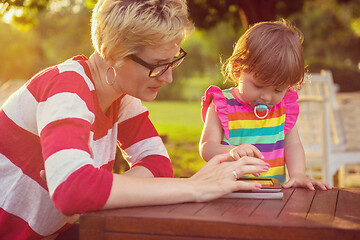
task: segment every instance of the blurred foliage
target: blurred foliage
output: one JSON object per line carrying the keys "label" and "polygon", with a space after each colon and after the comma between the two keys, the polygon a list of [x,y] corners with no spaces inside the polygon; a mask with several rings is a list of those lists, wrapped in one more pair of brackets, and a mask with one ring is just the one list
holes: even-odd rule
{"label": "blurred foliage", "polygon": [[[220,71],[221,62],[231,55],[233,45],[244,31],[242,11],[246,12],[246,21],[250,22],[273,18],[277,19],[285,17],[294,22],[299,29],[303,32],[305,37],[304,48],[304,55],[310,71],[318,71],[323,68],[332,70],[335,80],[340,86],[340,91],[360,91],[360,0],[252,0],[188,0],[190,8],[190,14],[197,28],[192,37],[183,42],[183,48],[188,52],[188,56],[179,68],[174,70],[174,83],[163,87],[159,93],[158,99],[165,100],[199,100],[209,85],[217,85],[223,88],[229,87],[230,83],[223,85]],[[90,37],[90,10],[98,0],[0,0],[0,12],[2,16],[11,13],[15,16],[11,25],[0,22],[0,43],[2,47],[2,53],[0,59],[3,65],[0,69],[0,83],[15,78],[27,79],[37,72],[44,68],[63,61],[75,55],[82,54],[89,57],[93,50]],[[272,7],[265,8],[265,4]]]}
{"label": "blurred foliage", "polygon": [[0,54],[0,60],[2,63],[0,70],[0,83],[15,78],[28,79],[42,69],[61,62],[75,55],[82,54],[89,56],[93,51],[90,36],[90,28],[89,19],[91,15],[90,9],[86,8],[83,4],[75,4],[79,0],[70,0],[66,2],[51,5],[51,11],[43,11],[37,14],[38,24],[30,28],[24,27],[20,29],[18,23],[14,24],[8,24],[0,21],[0,43],[2,47],[2,54]]}
{"label": "blurred foliage", "polygon": [[19,32],[14,26],[0,23],[0,43],[1,49],[0,60],[1,64],[0,71],[0,80],[4,81],[10,79],[22,79],[30,77],[32,73],[38,71],[37,63],[42,62],[40,51],[40,46],[37,44],[40,40],[34,31],[28,32]]}
{"label": "blurred foliage", "polygon": [[175,177],[187,176],[191,176],[202,167],[205,162],[202,159],[199,154],[198,146],[203,125],[201,118],[201,105],[200,101],[193,102],[155,101],[153,102],[145,102],[144,105],[148,108],[150,113],[149,117],[154,124],[160,135],[166,136],[167,141],[165,143],[167,149],[173,165],[174,173]]}
{"label": "blurred foliage", "polygon": [[262,21],[274,20],[278,14],[286,17],[296,12],[301,10],[304,0],[240,0],[189,0],[188,3],[190,11],[190,16],[195,23],[196,26],[203,29],[210,29],[220,22],[226,21],[230,23],[232,27],[237,28],[242,27],[246,28],[250,25]]}
{"label": "blurred foliage", "polygon": [[305,37],[304,46],[304,56],[310,72],[318,72],[322,69],[328,69],[332,71],[335,81],[340,87],[340,92],[360,91],[360,34],[359,36],[360,26],[356,24],[360,17],[360,0],[346,1],[327,0],[318,0],[316,1],[307,1],[304,6],[303,11],[293,15],[290,19],[294,21],[299,29],[301,29]]}
{"label": "blurred foliage", "polygon": [[213,85],[218,85],[224,87],[232,86],[234,84],[227,84],[223,85],[223,79],[220,72],[221,62],[230,56],[232,52],[232,48],[234,43],[243,32],[242,27],[237,30],[230,27],[229,23],[223,22],[211,29],[205,30],[197,29],[191,37],[183,42],[182,47],[188,54],[183,62],[178,68],[173,70],[174,79],[175,79],[173,84],[167,85],[161,89],[157,98],[159,100],[177,100],[181,99],[192,100],[199,100],[208,86]]}

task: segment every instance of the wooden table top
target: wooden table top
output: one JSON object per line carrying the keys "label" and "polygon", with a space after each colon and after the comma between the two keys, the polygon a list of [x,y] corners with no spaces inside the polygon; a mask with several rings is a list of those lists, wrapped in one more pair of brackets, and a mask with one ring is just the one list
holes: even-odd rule
{"label": "wooden table top", "polygon": [[161,206],[141,207],[99,211],[83,214],[80,219],[80,239],[92,240],[109,239],[173,240],[208,239],[332,239],[360,239],[360,188],[334,189],[326,191],[318,190],[314,191],[298,188],[284,189],[284,198],[280,200],[238,199],[219,199],[204,203],[187,203]]}

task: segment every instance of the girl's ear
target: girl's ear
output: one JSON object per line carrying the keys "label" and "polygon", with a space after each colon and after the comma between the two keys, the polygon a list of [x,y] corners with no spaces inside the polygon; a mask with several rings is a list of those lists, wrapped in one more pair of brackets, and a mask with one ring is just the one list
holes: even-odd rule
{"label": "girl's ear", "polygon": [[233,72],[233,76],[237,79],[239,79],[241,71],[240,72],[240,67],[239,63],[235,62],[234,61],[232,70]]}

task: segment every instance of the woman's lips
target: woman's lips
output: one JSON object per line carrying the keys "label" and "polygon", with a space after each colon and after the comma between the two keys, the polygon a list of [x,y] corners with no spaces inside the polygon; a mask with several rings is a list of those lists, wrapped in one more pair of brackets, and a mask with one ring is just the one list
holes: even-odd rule
{"label": "woman's lips", "polygon": [[157,87],[149,87],[150,90],[154,92],[158,92],[160,90],[161,86]]}

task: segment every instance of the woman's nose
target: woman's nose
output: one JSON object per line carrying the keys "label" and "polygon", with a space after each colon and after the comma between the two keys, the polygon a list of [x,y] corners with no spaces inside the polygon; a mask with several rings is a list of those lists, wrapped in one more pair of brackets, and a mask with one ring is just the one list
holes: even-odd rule
{"label": "woman's nose", "polygon": [[172,69],[170,66],[170,68],[166,70],[163,74],[158,77],[158,80],[161,81],[165,82],[169,84],[171,84],[173,81],[172,73]]}

